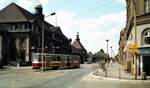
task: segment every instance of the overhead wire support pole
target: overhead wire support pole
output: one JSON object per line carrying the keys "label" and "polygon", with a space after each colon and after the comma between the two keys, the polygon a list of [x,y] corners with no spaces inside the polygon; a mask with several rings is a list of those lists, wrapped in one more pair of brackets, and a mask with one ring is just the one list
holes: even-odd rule
{"label": "overhead wire support pole", "polygon": [[[136,20],[136,10],[135,3],[133,1],[134,9],[134,21],[135,33],[135,43],[137,46],[137,33]],[[137,79],[137,62],[136,57],[136,53],[135,51],[134,58],[135,62],[134,60],[135,66],[135,79]]]}
{"label": "overhead wire support pole", "polygon": [[108,44],[109,40],[108,39],[106,40],[107,44],[107,57],[106,64],[108,59],[109,58],[108,49]]}
{"label": "overhead wire support pole", "polygon": [[41,57],[42,61],[42,72],[44,72],[44,20],[42,20],[42,53]]}
{"label": "overhead wire support pole", "polygon": [[[134,33],[135,37],[134,35],[135,39],[134,42],[136,46],[137,44],[137,33],[136,20],[136,9],[135,2],[132,0],[131,1],[133,5],[133,10],[134,18],[133,16],[134,20]],[[137,65],[136,56],[136,52],[134,52],[134,78],[137,79]]]}
{"label": "overhead wire support pole", "polygon": [[55,24],[57,28],[57,14],[55,14],[55,19],[56,23]]}
{"label": "overhead wire support pole", "polygon": [[[44,41],[46,40],[44,38],[45,38],[44,35],[45,35],[45,24],[44,24],[45,21],[44,21],[44,19],[42,19],[42,51],[41,51],[42,52],[41,59],[42,60],[42,70],[41,71],[44,72],[44,48],[45,48]],[[55,12],[50,14],[50,15],[45,16],[45,18],[52,15],[56,15],[56,13]],[[57,21],[56,21],[56,26],[57,26]],[[56,20],[57,20],[57,19]]]}

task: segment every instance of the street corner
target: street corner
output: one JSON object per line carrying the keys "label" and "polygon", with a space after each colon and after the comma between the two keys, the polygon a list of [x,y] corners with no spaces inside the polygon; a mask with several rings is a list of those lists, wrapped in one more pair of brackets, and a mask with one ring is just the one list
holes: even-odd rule
{"label": "street corner", "polygon": [[114,81],[127,82],[133,82],[146,83],[150,83],[150,79],[146,80],[141,80],[127,79],[123,79],[115,78],[107,77],[99,76],[95,75],[92,71],[90,74],[91,78],[92,77],[99,80],[107,80]]}

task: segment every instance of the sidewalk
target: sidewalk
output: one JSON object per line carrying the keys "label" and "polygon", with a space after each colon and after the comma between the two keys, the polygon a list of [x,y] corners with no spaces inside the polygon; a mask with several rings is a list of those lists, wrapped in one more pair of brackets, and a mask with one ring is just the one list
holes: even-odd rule
{"label": "sidewalk", "polygon": [[[105,71],[102,70],[104,69],[101,69],[99,65],[95,66],[93,69],[93,75],[101,77],[105,77],[109,78],[120,79],[135,80],[133,75],[131,75],[131,74],[126,72],[125,70],[124,72],[124,69],[120,64],[116,63],[111,63],[113,64],[109,64],[107,68],[107,72]],[[139,76],[138,75],[137,80],[141,80],[141,77]],[[147,80],[150,80],[150,76],[147,76]]]}
{"label": "sidewalk", "polygon": [[4,66],[1,70],[0,68],[0,73],[13,72],[32,72],[33,70],[31,66],[21,67],[8,66]]}

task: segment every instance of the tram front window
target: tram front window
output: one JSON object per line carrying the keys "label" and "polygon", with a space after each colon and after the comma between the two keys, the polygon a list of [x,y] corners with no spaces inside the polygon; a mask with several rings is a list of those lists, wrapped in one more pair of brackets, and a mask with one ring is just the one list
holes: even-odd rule
{"label": "tram front window", "polygon": [[36,61],[41,61],[41,55],[39,54],[33,54],[33,60]]}

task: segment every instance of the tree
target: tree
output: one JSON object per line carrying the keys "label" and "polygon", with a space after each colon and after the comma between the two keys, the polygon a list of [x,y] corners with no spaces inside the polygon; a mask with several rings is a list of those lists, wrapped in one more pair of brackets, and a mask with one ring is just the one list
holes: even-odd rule
{"label": "tree", "polygon": [[90,64],[93,60],[93,56],[92,52],[89,52],[87,56],[87,60]]}
{"label": "tree", "polygon": [[115,59],[118,63],[119,59],[119,54],[115,55]]}
{"label": "tree", "polygon": [[94,54],[94,62],[101,62],[105,61],[107,54],[106,55],[103,49],[99,49],[101,50],[99,51],[98,52]]}

